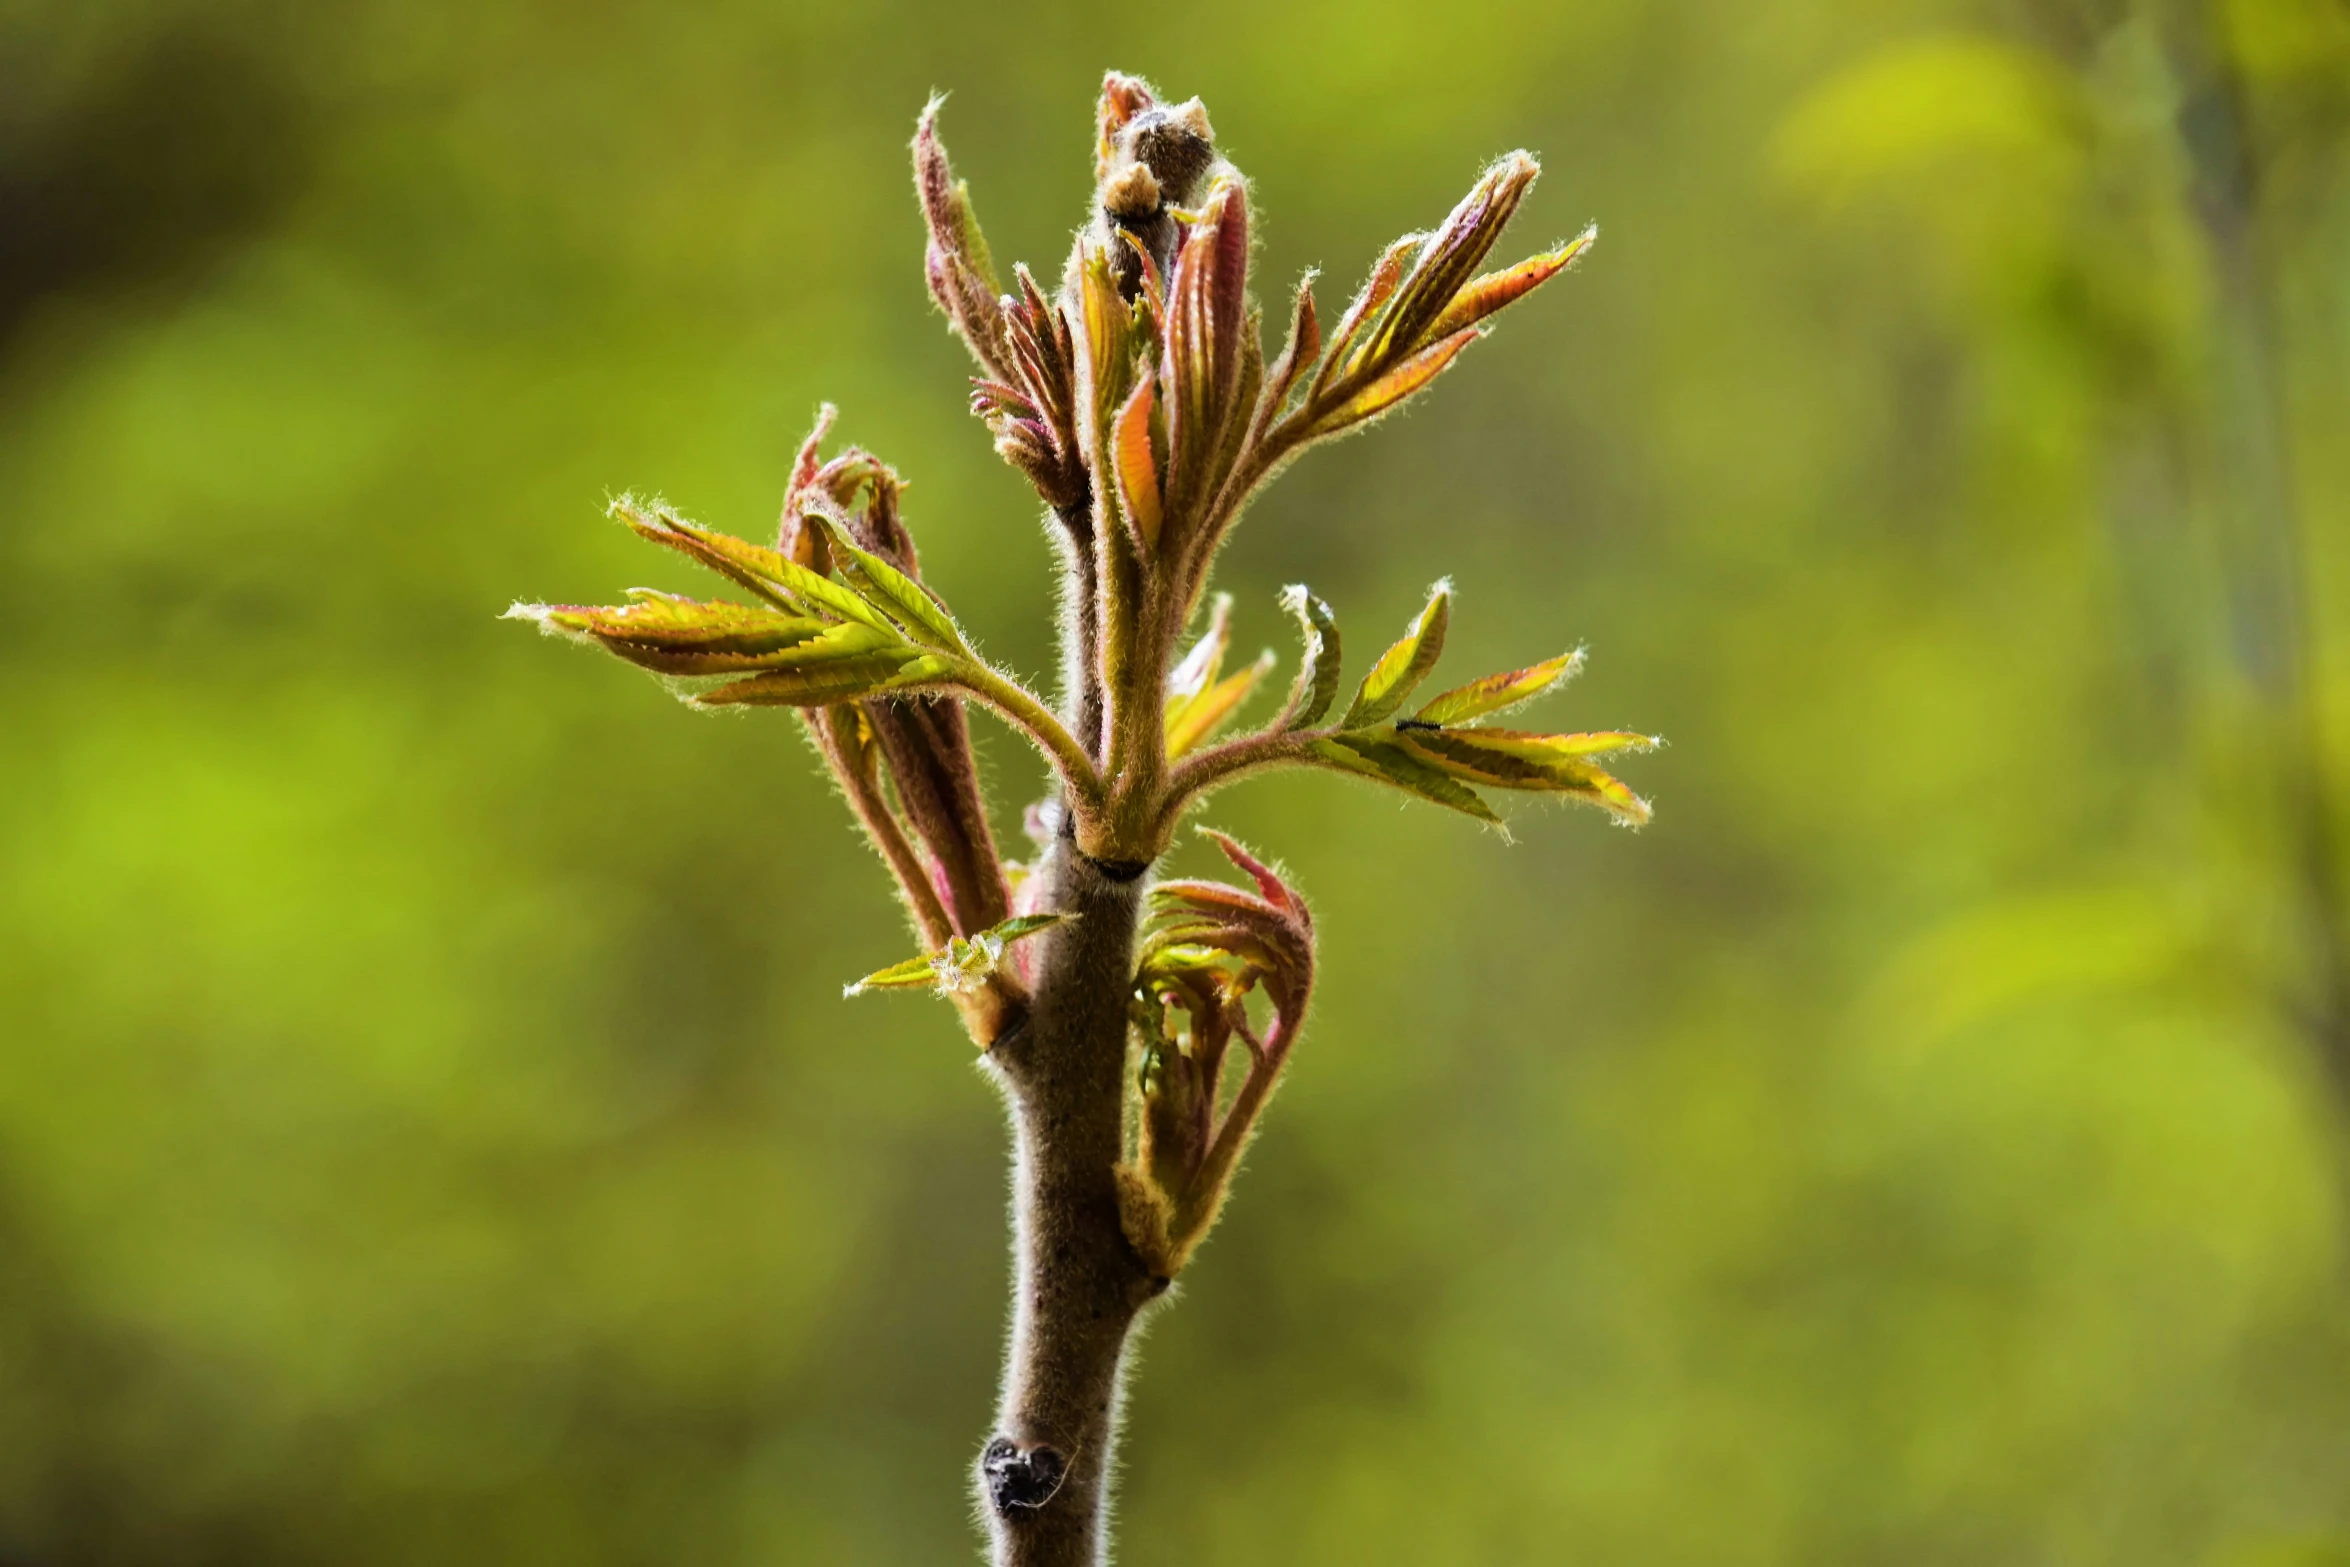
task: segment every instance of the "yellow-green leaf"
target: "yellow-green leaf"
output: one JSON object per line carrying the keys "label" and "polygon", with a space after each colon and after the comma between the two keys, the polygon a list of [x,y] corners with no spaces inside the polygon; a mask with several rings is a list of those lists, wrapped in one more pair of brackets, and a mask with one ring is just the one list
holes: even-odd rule
{"label": "yellow-green leaf", "polygon": [[955,938],[943,949],[881,969],[845,987],[844,994],[851,997],[873,990],[927,989],[962,995],[978,989],[995,973],[1008,946],[1079,916],[1058,912],[1016,916],[967,938]]}
{"label": "yellow-green leaf", "polygon": [[953,621],[924,588],[882,557],[859,548],[832,519],[811,511],[808,519],[821,529],[835,561],[865,601],[893,621],[915,642],[937,651],[959,654],[969,651]]}
{"label": "yellow-green leaf", "polygon": [[1500,820],[1482,797],[1433,766],[1391,742],[1364,735],[1343,735],[1315,743],[1310,749],[1314,759],[1335,769],[1370,777],[1489,823]]}
{"label": "yellow-green leaf", "polygon": [[765,671],[693,696],[690,700],[698,706],[776,706],[813,707],[853,701],[894,689],[905,689],[899,678],[904,666],[899,658],[883,655],[870,659],[829,664],[811,668]]}
{"label": "yellow-green leaf", "polygon": [[910,989],[936,989],[939,982],[930,955],[923,955],[902,962],[867,975],[845,988],[844,994],[851,996],[879,990]]}
{"label": "yellow-green leaf", "polygon": [[1457,779],[1528,792],[1568,794],[1600,805],[1627,822],[1644,823],[1651,816],[1649,804],[1608,772],[1580,758],[1609,751],[1652,748],[1653,739],[1632,734],[1530,735],[1470,728],[1454,730],[1402,730],[1397,743],[1413,756]]}
{"label": "yellow-green leaf", "polygon": [[638,535],[679,551],[781,605],[804,612],[812,606],[844,619],[896,634],[888,618],[849,589],[769,549],[695,525],[663,509],[650,514],[630,497],[622,496],[612,506]]}
{"label": "yellow-green leaf", "polygon": [[1402,638],[1387,650],[1362,682],[1339,727],[1350,731],[1378,723],[1395,712],[1432,670],[1441,653],[1448,623],[1450,583],[1441,581],[1433,587],[1429,601]]}
{"label": "yellow-green leaf", "polygon": [[589,641],[633,663],[660,673],[686,676],[750,671],[790,661],[799,649],[826,631],[824,622],[763,607],[703,601],[637,588],[626,606],[608,607],[516,604],[507,617],[534,621],[547,631]]}
{"label": "yellow-green leaf", "polygon": [[1633,732],[1612,731],[1551,734],[1476,727],[1446,731],[1447,737],[1468,742],[1484,750],[1536,760],[1568,760],[1627,751],[1640,752],[1655,750],[1662,742],[1656,737]]}
{"label": "yellow-green leaf", "polygon": [[1579,649],[1533,666],[1488,676],[1438,695],[1416,712],[1411,722],[1438,725],[1453,724],[1503,711],[1521,704],[1571,678],[1580,671],[1585,656]]}

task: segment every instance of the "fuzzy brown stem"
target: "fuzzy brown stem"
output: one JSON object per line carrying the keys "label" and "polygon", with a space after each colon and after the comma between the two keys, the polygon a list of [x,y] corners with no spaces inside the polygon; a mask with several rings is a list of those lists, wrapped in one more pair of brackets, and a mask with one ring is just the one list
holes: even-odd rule
{"label": "fuzzy brown stem", "polygon": [[1095,536],[1090,486],[1085,496],[1069,505],[1053,508],[1064,556],[1063,565],[1066,601],[1062,617],[1065,699],[1077,741],[1098,764],[1106,755],[1106,705],[1099,677],[1099,608],[1095,593],[1092,557]]}
{"label": "fuzzy brown stem", "polygon": [[1107,1506],[1124,1352],[1137,1316],[1166,1286],[1138,1258],[1123,1233],[1113,1171],[1121,1156],[1127,1002],[1144,877],[1089,860],[1064,836],[1039,872],[1049,878],[1049,906],[1081,916],[1039,938],[1034,1003],[1027,1023],[987,1056],[1007,1095],[1015,1137],[1016,1280],[1012,1330],[996,1428],[981,1458],[978,1490],[991,1527],[995,1567],[1095,1567],[1107,1558]]}

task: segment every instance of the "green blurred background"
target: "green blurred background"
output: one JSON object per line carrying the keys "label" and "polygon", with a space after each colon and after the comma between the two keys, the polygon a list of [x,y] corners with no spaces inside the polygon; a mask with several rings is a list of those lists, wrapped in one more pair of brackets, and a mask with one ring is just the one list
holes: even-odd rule
{"label": "green blurred background", "polygon": [[[1259,200],[1261,293],[1318,263],[1334,308],[1385,239],[1440,217],[1488,156],[1523,143],[1547,159],[1517,250],[1601,221],[1602,244],[1401,421],[1304,462],[1252,514],[1224,566],[1244,646],[1292,647],[1272,598],[1301,578],[1334,603],[1360,656],[1451,573],[1460,678],[1588,642],[1592,671],[1540,712],[1562,727],[1641,726],[1674,746],[1626,769],[1659,818],[1633,835],[1590,813],[1520,810],[1514,839],[1323,775],[1266,780],[1217,799],[1210,818],[1283,859],[1317,904],[1326,976],[1309,1033],[1226,1223],[1148,1339],[1130,1409],[1121,1560],[1168,1564],[2313,1564],[2350,1562],[2350,1291],[2342,1148],[2350,1003],[2337,848],[2350,769],[2350,12],[2340,0],[1600,0],[1460,6],[1297,0],[1134,9],[521,0],[4,0],[0,14],[0,1562],[937,1564],[973,1554],[964,1471],[985,1430],[1005,1308],[1003,1116],[944,1007],[840,997],[840,983],[909,950],[883,885],[786,716],[695,717],[647,680],[493,618],[514,597],[585,600],[691,578],[599,516],[607,492],[658,489],[703,522],[757,535],[819,399],[906,475],[928,575],[1013,668],[1049,667],[1047,549],[1032,499],[964,410],[965,361],[925,299],[905,145],[929,91],[998,252],[1055,273],[1088,188],[1093,91],[1109,65],[1203,96]],[[983,724],[1006,833],[1039,770]]]}

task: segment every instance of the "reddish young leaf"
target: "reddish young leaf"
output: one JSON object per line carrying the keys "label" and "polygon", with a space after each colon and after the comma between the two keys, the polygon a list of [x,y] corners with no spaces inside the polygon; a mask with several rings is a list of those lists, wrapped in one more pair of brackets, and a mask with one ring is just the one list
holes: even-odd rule
{"label": "reddish young leaf", "polygon": [[1165,488],[1167,509],[1180,518],[1189,504],[1212,489],[1228,423],[1241,416],[1239,390],[1243,367],[1242,336],[1248,325],[1245,298],[1249,224],[1245,188],[1236,179],[1218,178],[1198,219],[1179,249],[1170,283],[1164,352],[1169,458]]}
{"label": "reddish young leaf", "polygon": [[1417,352],[1314,419],[1310,434],[1321,437],[1337,434],[1376,417],[1418,392],[1440,375],[1466,346],[1480,335],[1476,328],[1468,328]]}
{"label": "reddish young leaf", "polygon": [[1339,378],[1355,369],[1369,343],[1366,334],[1376,312],[1380,311],[1393,295],[1404,274],[1404,270],[1426,241],[1426,235],[1408,234],[1393,242],[1379,259],[1332,334],[1326,359],[1312,386],[1309,402],[1318,401]]}
{"label": "reddish young leaf", "polygon": [[1446,336],[1477,323],[1551,279],[1578,260],[1596,242],[1596,227],[1592,227],[1559,250],[1541,253],[1504,270],[1478,277],[1462,288],[1423,335],[1429,339]]}
{"label": "reddish young leaf", "polygon": [[1367,358],[1379,363],[1422,346],[1430,338],[1429,328],[1476,272],[1509,222],[1524,195],[1539,174],[1539,165],[1524,151],[1514,151],[1491,165],[1429,240],[1395,294],[1394,301],[1371,342]]}
{"label": "reddish young leaf", "polygon": [[1312,288],[1317,274],[1310,269],[1300,280],[1295,297],[1291,325],[1282,352],[1267,373],[1258,418],[1260,427],[1278,416],[1299,381],[1313,367],[1321,352],[1321,335]]}
{"label": "reddish young leaf", "polygon": [[913,146],[917,190],[929,233],[925,272],[932,295],[982,366],[999,379],[1012,379],[1002,346],[1001,290],[965,184],[955,180],[935,125],[942,99],[933,98],[921,116]]}
{"label": "reddish young leaf", "polygon": [[1120,500],[1145,556],[1156,553],[1162,522],[1162,493],[1150,430],[1154,401],[1154,373],[1147,367],[1117,418],[1114,433],[1114,462],[1119,480]]}

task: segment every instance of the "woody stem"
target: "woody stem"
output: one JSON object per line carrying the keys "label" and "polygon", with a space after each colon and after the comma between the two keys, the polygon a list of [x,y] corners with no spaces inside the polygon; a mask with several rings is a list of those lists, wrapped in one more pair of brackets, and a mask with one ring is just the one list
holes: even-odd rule
{"label": "woody stem", "polygon": [[995,1430],[980,1459],[979,1490],[992,1535],[994,1567],[1099,1567],[1107,1555],[1107,1501],[1125,1347],[1140,1311],[1166,1287],[1142,1264],[1123,1233],[1112,1169],[1121,1157],[1126,1014],[1143,877],[1115,874],[1083,855],[1064,835],[1038,873],[1048,878],[1048,906],[1081,916],[1039,937],[1034,1001],[1028,1020],[986,1057],[1005,1092],[1015,1137],[1015,1295],[1011,1340]]}

